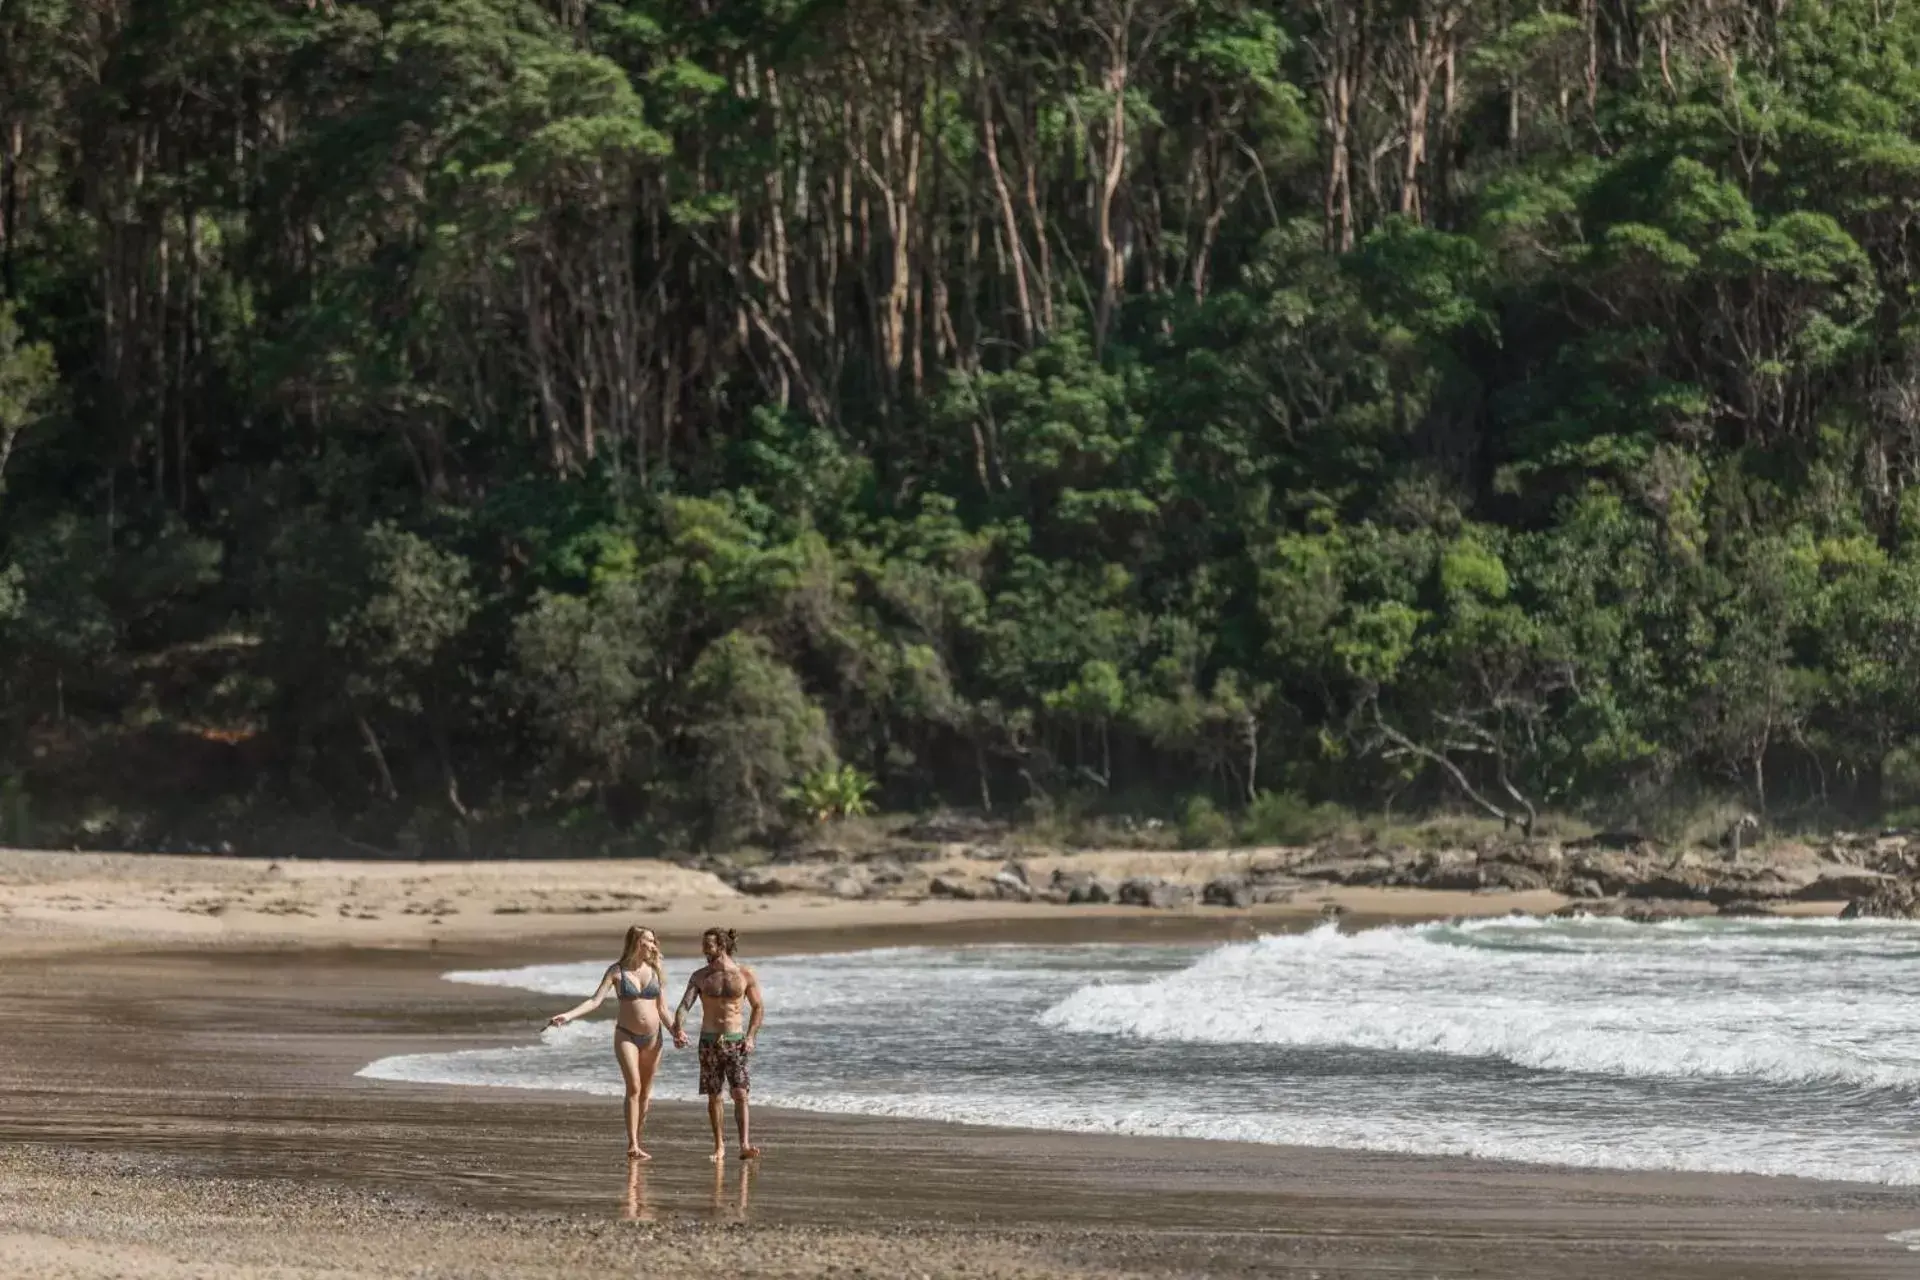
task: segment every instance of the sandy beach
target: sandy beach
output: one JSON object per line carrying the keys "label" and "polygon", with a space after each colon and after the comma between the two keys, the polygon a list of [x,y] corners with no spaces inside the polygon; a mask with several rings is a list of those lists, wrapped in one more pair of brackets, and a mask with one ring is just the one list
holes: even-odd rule
{"label": "sandy beach", "polygon": [[[672,952],[717,918],[738,926],[758,954],[933,941],[1226,939],[1311,924],[1328,904],[1319,894],[1272,908],[1171,911],[1000,902],[748,900],[705,874],[647,863],[360,864],[10,853],[0,856],[0,1275],[75,1277],[702,1275],[1792,1276],[1907,1276],[1916,1259],[1888,1235],[1920,1228],[1920,1191],[1780,1178],[1602,1172],[1247,1144],[1058,1134],[766,1110],[756,1121],[770,1154],[759,1170],[704,1161],[704,1120],[690,1104],[661,1104],[648,1129],[657,1162],[635,1173],[621,1157],[617,1100],[576,1095],[373,1082],[353,1073],[386,1054],[532,1043],[551,1002],[528,992],[444,983],[449,968],[591,958],[610,950],[630,918],[655,924]],[[1354,920],[1550,909],[1543,896],[1344,889],[1324,895]]]}

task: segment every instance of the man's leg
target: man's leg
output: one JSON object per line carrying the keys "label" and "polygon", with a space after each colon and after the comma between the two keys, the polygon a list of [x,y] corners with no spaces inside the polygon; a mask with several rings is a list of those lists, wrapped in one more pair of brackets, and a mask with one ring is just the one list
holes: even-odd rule
{"label": "man's leg", "polygon": [[741,1156],[746,1159],[759,1155],[758,1149],[752,1146],[750,1139],[750,1115],[749,1092],[743,1088],[737,1088],[732,1091]]}
{"label": "man's leg", "polygon": [[706,1098],[714,1148],[711,1158],[717,1161],[724,1158],[723,1122],[725,1081],[717,1043],[703,1040],[699,1047],[699,1090]]}
{"label": "man's leg", "polygon": [[750,1075],[748,1067],[747,1051],[741,1047],[735,1053],[730,1063],[729,1082],[732,1087],[741,1158],[750,1159],[759,1156],[760,1152],[750,1141]]}
{"label": "man's leg", "polygon": [[722,1094],[716,1092],[708,1095],[708,1112],[714,1144],[714,1148],[711,1158],[717,1161],[724,1158],[723,1119],[725,1100]]}

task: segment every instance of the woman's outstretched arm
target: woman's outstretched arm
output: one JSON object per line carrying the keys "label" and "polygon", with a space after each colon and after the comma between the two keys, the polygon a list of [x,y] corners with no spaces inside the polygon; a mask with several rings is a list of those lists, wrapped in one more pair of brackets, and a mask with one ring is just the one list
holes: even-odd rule
{"label": "woman's outstretched arm", "polygon": [[569,1010],[554,1016],[549,1022],[548,1026],[562,1026],[582,1015],[591,1012],[600,1006],[613,989],[617,966],[609,966],[593,996]]}

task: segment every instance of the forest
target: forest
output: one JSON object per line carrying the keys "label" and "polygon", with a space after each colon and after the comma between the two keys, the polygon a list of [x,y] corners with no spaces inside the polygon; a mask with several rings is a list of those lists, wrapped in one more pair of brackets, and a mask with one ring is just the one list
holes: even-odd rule
{"label": "forest", "polygon": [[583,848],[721,847],[861,809],[1155,815],[1188,837],[1301,835],[1334,811],[1459,806],[1526,830],[1548,812],[1617,824],[1711,797],[1782,823],[1809,814],[1894,822],[1920,789],[1920,4],[1875,0],[0,0],[0,835],[69,843],[236,838],[297,817],[377,848],[493,850],[536,828]]}

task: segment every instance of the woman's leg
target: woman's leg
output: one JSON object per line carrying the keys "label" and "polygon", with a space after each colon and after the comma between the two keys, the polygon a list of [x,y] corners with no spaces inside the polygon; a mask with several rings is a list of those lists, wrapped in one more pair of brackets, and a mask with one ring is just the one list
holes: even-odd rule
{"label": "woman's leg", "polygon": [[628,1141],[627,1154],[630,1159],[647,1159],[639,1145],[640,1097],[640,1048],[625,1031],[615,1030],[615,1048],[625,1084],[625,1122]]}
{"label": "woman's leg", "polygon": [[638,1089],[635,1108],[637,1119],[630,1122],[630,1152],[639,1151],[639,1160],[651,1159],[639,1146],[650,1104],[655,1077],[663,1052],[663,1045],[657,1036],[646,1048],[637,1050],[637,1063]]}

